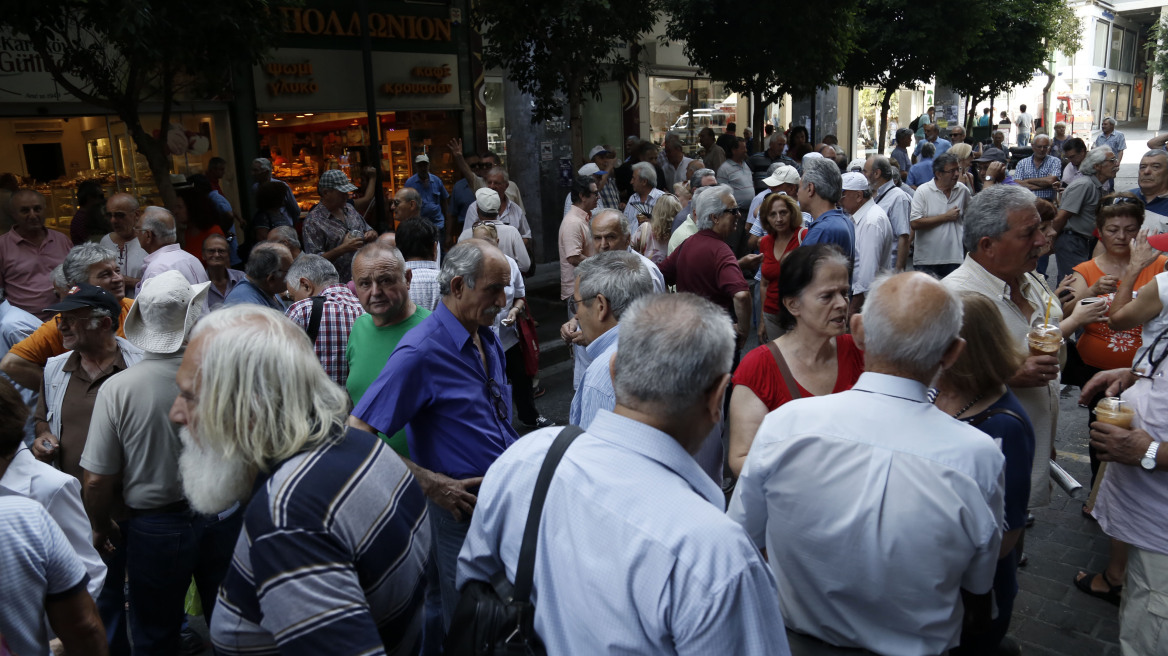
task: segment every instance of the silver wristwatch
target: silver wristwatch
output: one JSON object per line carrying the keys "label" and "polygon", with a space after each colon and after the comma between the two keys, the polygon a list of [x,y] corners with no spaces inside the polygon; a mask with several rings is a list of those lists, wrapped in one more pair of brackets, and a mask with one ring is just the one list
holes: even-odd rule
{"label": "silver wristwatch", "polygon": [[1155,470],[1157,466],[1157,462],[1156,458],[1160,442],[1154,441],[1150,445],[1144,456],[1140,461],[1140,466],[1144,469],[1150,471]]}

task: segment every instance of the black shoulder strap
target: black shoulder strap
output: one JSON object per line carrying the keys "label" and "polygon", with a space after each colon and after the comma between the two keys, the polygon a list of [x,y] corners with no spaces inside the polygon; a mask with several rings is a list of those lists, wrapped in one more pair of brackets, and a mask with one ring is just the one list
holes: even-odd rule
{"label": "black shoulder strap", "polygon": [[323,313],[323,307],[325,300],[325,296],[315,296],[312,298],[313,304],[309,323],[306,333],[315,346]]}
{"label": "black shoulder strap", "polygon": [[1015,412],[1005,408],[993,408],[982,412],[967,420],[971,426],[976,427],[983,423],[987,420],[994,416],[1001,415],[1006,415],[1014,418],[1024,425],[1030,423]]}
{"label": "black shoulder strap", "polygon": [[584,430],[576,426],[568,426],[561,431],[547,452],[538,476],[525,528],[517,565],[513,600],[526,603],[529,599],[532,585],[535,557],[542,511],[554,472],[568,447]]}

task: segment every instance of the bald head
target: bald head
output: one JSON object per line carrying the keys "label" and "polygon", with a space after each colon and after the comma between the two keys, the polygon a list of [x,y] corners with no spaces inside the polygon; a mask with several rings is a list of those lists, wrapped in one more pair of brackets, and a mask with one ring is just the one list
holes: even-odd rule
{"label": "bald head", "polygon": [[137,200],[131,193],[119,192],[110,196],[106,202],[106,212],[111,224],[112,229],[123,239],[128,240],[134,237],[134,227],[141,209]]}
{"label": "bald head", "polygon": [[960,352],[962,343],[959,338],[962,321],[962,305],[959,297],[933,277],[918,271],[880,278],[870,288],[861,314],[853,320],[853,330],[865,349],[866,370],[913,379],[927,385],[939,369],[950,365]]}
{"label": "bald head", "polygon": [[618,251],[628,250],[631,240],[631,235],[627,218],[621,212],[610,209],[606,209],[596,215],[591,222],[591,230],[595,247],[597,252]]}
{"label": "bald head", "polygon": [[147,255],[155,252],[161,248],[176,242],[176,232],[174,216],[164,208],[156,206],[149,206],[137,217],[136,228],[140,244]]}
{"label": "bald head", "polygon": [[397,249],[396,240],[396,233],[391,231],[379,235],[376,240],[376,243],[388,248],[393,249]]}

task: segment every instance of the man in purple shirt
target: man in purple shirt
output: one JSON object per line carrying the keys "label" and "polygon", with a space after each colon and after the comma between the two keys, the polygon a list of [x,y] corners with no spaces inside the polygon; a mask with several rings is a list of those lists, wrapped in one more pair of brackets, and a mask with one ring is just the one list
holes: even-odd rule
{"label": "man in purple shirt", "polygon": [[405,460],[427,496],[440,585],[444,624],[448,627],[458,600],[455,579],[458,555],[467,532],[481,479],[493,462],[518,437],[512,426],[511,392],[505,374],[505,357],[499,339],[491,329],[496,316],[506,304],[505,288],[510,284],[510,266],[500,249],[482,240],[471,239],[458,244],[444,257],[438,280],[443,297],[433,313],[400,340],[377,380],[368,389],[348,420],[351,426],[391,435],[405,427],[412,460]]}
{"label": "man in purple shirt", "polygon": [[177,270],[193,285],[209,281],[206,271],[199,259],[183,250],[176,242],[177,234],[173,215],[163,207],[152,206],[147,208],[138,216],[135,229],[140,245],[147,254],[143,261],[144,267],[136,291],[140,291],[143,283],[150,278],[169,270]]}

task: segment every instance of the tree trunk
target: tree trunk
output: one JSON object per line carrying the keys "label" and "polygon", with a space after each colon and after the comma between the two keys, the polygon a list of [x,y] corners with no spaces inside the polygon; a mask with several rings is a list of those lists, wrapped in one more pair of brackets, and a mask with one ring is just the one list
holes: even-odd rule
{"label": "tree trunk", "polygon": [[1053,138],[1054,133],[1055,115],[1055,108],[1052,97],[1051,91],[1055,80],[1055,75],[1052,69],[1044,66],[1043,69],[1047,77],[1047,82],[1043,89],[1043,120],[1046,133]]}
{"label": "tree trunk", "polygon": [[762,108],[766,105],[762,90],[755,89],[752,94],[752,116],[753,148],[754,152],[760,152],[762,149],[762,143],[765,113]]}
{"label": "tree trunk", "polygon": [[138,115],[135,113],[131,116],[120,114],[128,129],[139,151],[146,159],[153,178],[166,207],[173,208],[177,197],[170,179],[169,163],[166,151],[166,126],[162,126],[158,140],[144,130]]}
{"label": "tree trunk", "polygon": [[582,95],[580,91],[579,83],[574,80],[569,83],[568,97],[569,101],[569,118],[571,138],[571,147],[573,155],[574,171],[583,166],[586,156],[586,152],[584,147],[582,117]]}
{"label": "tree trunk", "polygon": [[879,125],[878,147],[877,154],[884,155],[886,144],[885,140],[888,129],[888,114],[890,110],[891,95],[896,91],[895,85],[884,88],[881,103],[881,111]]}

